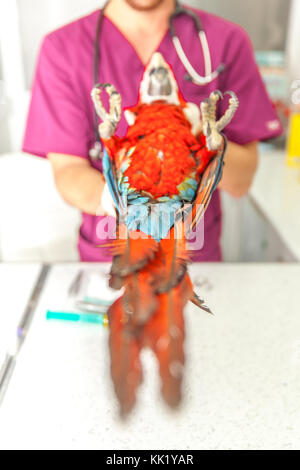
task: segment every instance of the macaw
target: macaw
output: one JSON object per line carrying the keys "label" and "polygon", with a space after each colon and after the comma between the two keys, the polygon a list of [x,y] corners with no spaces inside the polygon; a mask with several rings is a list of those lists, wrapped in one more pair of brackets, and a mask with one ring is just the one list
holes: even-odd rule
{"label": "macaw", "polygon": [[[163,398],[170,407],[177,407],[181,400],[181,388],[184,364],[184,323],[183,310],[189,300],[205,311],[211,311],[194,291],[186,268],[190,259],[188,234],[199,222],[221,177],[226,140],[221,131],[232,119],[238,106],[238,100],[234,92],[227,92],[230,96],[228,109],[220,119],[216,120],[217,102],[224,97],[220,91],[214,92],[198,106],[184,101],[171,68],[160,53],[155,53],[146,67],[140,86],[138,104],[124,112],[129,127],[124,138],[113,135],[121,118],[121,97],[113,85],[108,83],[95,86],[91,93],[96,112],[103,122],[99,126],[100,137],[104,144],[103,173],[114,204],[117,218],[116,237],[108,246],[113,256],[109,285],[115,289],[123,289],[122,295],[109,309],[109,342],[111,362],[111,374],[122,417],[132,410],[136,400],[136,391],[143,377],[140,355],[142,348],[150,347],[158,359],[161,381],[161,390]],[[110,110],[106,110],[101,100],[103,89],[108,93]]]}

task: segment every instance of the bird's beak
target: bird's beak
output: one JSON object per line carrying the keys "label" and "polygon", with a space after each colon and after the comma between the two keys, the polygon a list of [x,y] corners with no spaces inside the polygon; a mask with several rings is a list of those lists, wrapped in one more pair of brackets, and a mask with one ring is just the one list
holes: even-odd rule
{"label": "bird's beak", "polygon": [[153,97],[157,96],[158,97],[171,95],[172,91],[170,72],[170,70],[168,66],[160,53],[154,53],[148,65],[146,70],[148,79],[148,85],[147,90],[149,96]]}

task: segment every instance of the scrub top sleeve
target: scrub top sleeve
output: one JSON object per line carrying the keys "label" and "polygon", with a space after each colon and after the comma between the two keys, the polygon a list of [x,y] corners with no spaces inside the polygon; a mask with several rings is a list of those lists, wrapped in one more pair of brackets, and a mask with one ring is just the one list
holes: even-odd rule
{"label": "scrub top sleeve", "polygon": [[31,100],[23,143],[22,147],[23,151],[43,157],[46,157],[48,153],[59,153],[79,156],[84,158],[88,158],[90,126],[86,110],[82,101],[72,82],[70,70],[72,66],[65,55],[63,45],[53,32],[44,38],[39,55],[33,84]]}
{"label": "scrub top sleeve", "polygon": [[[239,28],[233,34],[227,48],[226,68],[223,74],[222,92],[230,90],[235,92],[239,100],[239,107],[231,123],[223,130],[229,140],[241,145],[256,141],[261,141],[276,137],[282,133],[282,127],[277,114],[269,97],[264,83],[257,65],[251,41],[245,31]],[[220,107],[221,113],[224,113],[228,105],[228,96],[226,95]]]}

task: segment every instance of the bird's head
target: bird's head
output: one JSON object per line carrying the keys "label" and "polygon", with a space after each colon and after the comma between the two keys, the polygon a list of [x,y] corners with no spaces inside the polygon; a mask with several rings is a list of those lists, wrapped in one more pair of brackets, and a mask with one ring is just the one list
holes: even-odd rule
{"label": "bird's head", "polygon": [[140,103],[151,103],[155,101],[161,100],[171,104],[179,105],[178,87],[173,73],[170,67],[159,52],[155,52],[152,56],[148,64],[145,69],[142,81],[140,87]]}

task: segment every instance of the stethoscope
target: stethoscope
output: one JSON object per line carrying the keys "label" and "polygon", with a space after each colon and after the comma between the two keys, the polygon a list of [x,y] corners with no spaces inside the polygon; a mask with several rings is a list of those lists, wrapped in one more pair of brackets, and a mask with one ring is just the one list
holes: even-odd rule
{"label": "stethoscope", "polygon": [[[206,35],[199,18],[193,11],[183,7],[177,0],[176,2],[175,10],[171,15],[169,21],[169,27],[172,41],[178,56],[182,63],[187,73],[184,78],[200,86],[207,85],[217,78],[219,74],[223,72],[225,68],[225,64],[220,64],[215,71],[212,71],[211,57]],[[181,14],[185,14],[192,18],[196,26],[202,50],[204,63],[205,77],[198,74],[188,59],[183,49],[174,27],[174,18]],[[108,3],[108,0],[101,10],[97,24],[94,46],[94,65],[93,69],[94,85],[98,84],[98,75],[100,59],[100,38],[105,9]],[[96,113],[94,110],[94,132],[95,144],[90,150],[89,154],[91,159],[98,160],[102,158],[102,146],[98,131],[98,118]]]}

